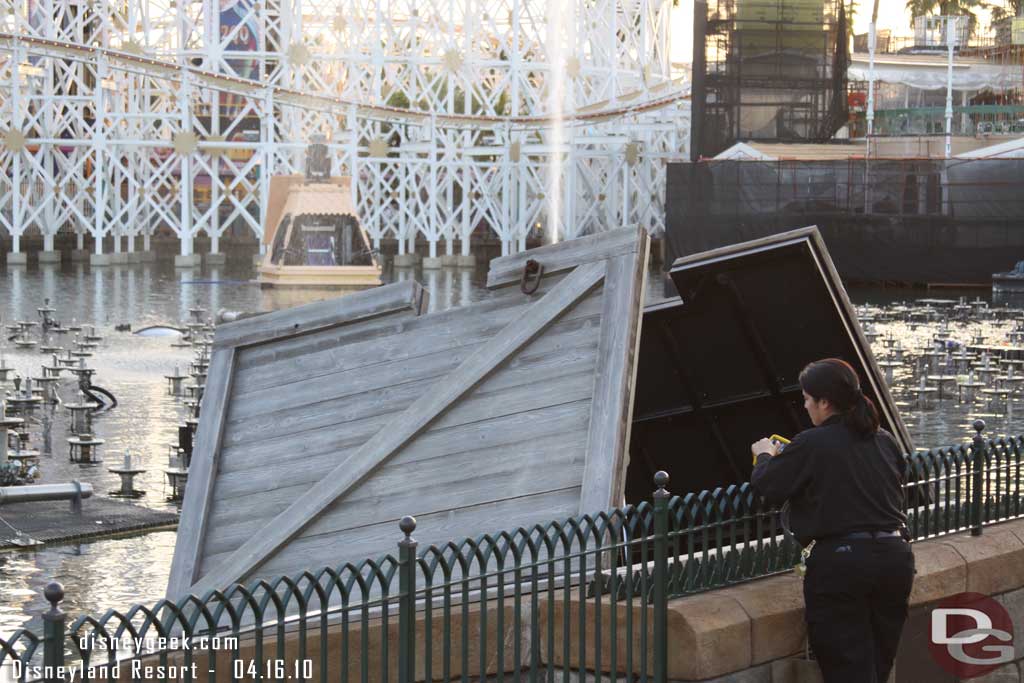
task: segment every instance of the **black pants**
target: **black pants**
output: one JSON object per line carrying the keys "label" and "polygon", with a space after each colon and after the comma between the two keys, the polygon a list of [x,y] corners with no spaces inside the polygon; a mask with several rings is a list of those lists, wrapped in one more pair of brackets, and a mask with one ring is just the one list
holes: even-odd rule
{"label": "black pants", "polygon": [[914,558],[909,545],[900,538],[832,540],[816,543],[807,564],[804,591],[809,641],[822,671],[825,683],[885,683],[892,668],[902,630],[908,614],[908,600],[914,578]]}

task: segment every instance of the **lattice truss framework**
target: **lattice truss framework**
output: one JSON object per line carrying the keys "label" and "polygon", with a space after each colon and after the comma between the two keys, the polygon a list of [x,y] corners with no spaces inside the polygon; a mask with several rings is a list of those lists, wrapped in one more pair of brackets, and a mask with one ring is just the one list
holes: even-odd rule
{"label": "lattice truss framework", "polygon": [[521,249],[533,229],[560,240],[634,223],[662,231],[666,158],[678,158],[689,138],[688,103],[681,102],[683,84],[670,80],[668,32],[671,0],[429,0],[227,0],[196,2],[165,0],[0,0],[0,115],[6,124],[0,152],[0,228],[13,237],[15,252],[24,233],[39,230],[49,251],[57,231],[75,232],[81,249],[88,234],[100,254],[104,237],[113,236],[114,252],[150,247],[150,237],[160,230],[180,237],[182,254],[192,254],[194,237],[205,232],[215,253],[225,232],[251,231],[260,237],[271,175],[302,173],[305,145],[315,133],[327,136],[334,174],[352,176],[360,218],[374,241],[395,237],[403,254],[419,239],[428,242],[430,255],[469,253],[473,236],[497,236],[505,253]]}

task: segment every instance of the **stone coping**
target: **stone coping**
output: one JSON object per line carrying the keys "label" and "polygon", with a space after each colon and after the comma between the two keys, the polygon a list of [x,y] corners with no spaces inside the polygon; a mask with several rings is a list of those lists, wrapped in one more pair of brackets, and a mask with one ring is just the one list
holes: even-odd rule
{"label": "stone coping", "polygon": [[[685,681],[701,680],[739,671],[768,662],[803,653],[806,634],[803,611],[802,580],[792,572],[673,600],[669,604],[669,679]],[[1024,587],[1024,520],[1014,520],[986,527],[982,535],[975,538],[966,532],[913,543],[917,573],[911,598],[911,606],[925,605],[964,591],[995,595]],[[594,652],[585,654],[584,662],[594,662]],[[578,662],[568,661],[572,669]]]}
{"label": "stone coping", "polygon": [[[433,650],[431,678],[460,677],[464,671],[475,681],[504,670],[507,674],[528,664],[531,641],[539,643],[542,665],[571,670],[639,672],[643,665],[652,674],[653,613],[649,607],[610,602],[606,596],[581,600],[578,591],[556,591],[537,602],[538,633],[532,638],[529,632],[530,614],[525,604],[519,631],[510,600],[500,610],[493,601],[484,612],[476,602],[466,606],[469,648],[462,650],[463,607],[453,604],[450,614],[451,649],[447,672],[443,658],[444,616],[436,610],[429,628],[421,611],[416,618],[416,681],[425,680],[423,644],[429,632]],[[806,634],[803,611],[802,579],[791,572],[671,600],[668,606],[668,679],[672,681],[700,681],[774,663],[804,652]],[[967,532],[914,543],[917,571],[910,605],[923,606],[966,590],[994,596],[1024,587],[1024,519],[986,527],[982,536],[973,537]],[[336,629],[329,628],[327,667],[333,680],[346,668],[350,680],[360,680],[364,646],[370,680],[389,681],[397,678],[397,612],[393,612],[386,628],[377,618],[369,618],[364,628],[357,617],[351,620],[346,643]],[[317,676],[320,669],[321,644],[316,623],[308,628],[305,656],[311,658]],[[296,633],[287,634],[285,647],[288,659],[298,656]],[[388,640],[388,672],[380,671],[383,641]],[[254,642],[247,640],[242,643],[242,659],[252,658]],[[225,652],[216,654],[218,674],[229,667]],[[508,652],[501,663],[496,659],[498,639],[505,642]],[[270,631],[264,645],[264,657],[274,652],[274,639]],[[512,643],[519,638],[521,662],[514,661]],[[625,640],[627,620],[631,621],[633,638]],[[584,616],[584,633],[579,633],[580,617]],[[600,662],[595,644],[601,640]],[[549,637],[555,645],[549,652]]]}

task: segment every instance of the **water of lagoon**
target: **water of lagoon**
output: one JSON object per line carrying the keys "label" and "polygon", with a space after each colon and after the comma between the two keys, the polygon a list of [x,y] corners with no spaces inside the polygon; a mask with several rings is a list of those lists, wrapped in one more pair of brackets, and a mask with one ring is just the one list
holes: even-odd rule
{"label": "water of lagoon", "polygon": [[[247,265],[176,271],[169,262],[92,269],[82,263],[0,270],[0,317],[5,325],[16,320],[38,320],[37,309],[47,297],[61,322],[94,324],[105,339],[88,365],[98,368],[94,382],[116,394],[121,405],[95,420],[95,431],[104,439],[107,464],[88,467],[66,461],[64,411],[56,410],[50,439],[39,447],[45,452],[40,463],[44,482],[78,479],[92,483],[98,495],[118,487],[118,478],[105,469],[127,449],[140,455],[147,470],[136,485],[148,493],[138,504],[159,508],[170,508],[163,473],[170,443],[176,440],[177,425],[186,415],[180,400],[167,394],[165,376],[176,367],[187,370],[192,350],[171,347],[171,338],[142,338],[114,330],[115,325],[128,322],[134,329],[153,324],[176,324],[189,320],[189,309],[268,310],[302,303],[309,296],[288,296],[254,286],[252,268]],[[47,609],[41,589],[53,579],[65,584],[64,611],[73,616],[153,602],[163,597],[175,541],[174,531],[159,531],[126,537],[42,548],[37,550],[0,553],[0,638],[19,627],[42,628],[39,616]],[[926,448],[965,442],[973,419],[984,416],[993,435],[1011,430],[1012,415],[985,414],[945,401],[935,410],[920,413],[907,406],[902,412],[915,443]],[[416,277],[430,292],[430,311],[468,304],[489,295],[484,286],[486,271],[482,266],[475,270],[461,269],[385,271],[385,280],[398,281]],[[908,350],[927,343],[935,326],[879,323],[879,332],[897,336]],[[885,307],[898,300],[928,297],[927,292],[852,290],[854,303]],[[37,350],[23,351],[6,348],[7,360],[23,374],[37,374],[44,357]],[[953,326],[955,339],[967,340],[978,330],[1000,339],[1011,323],[987,323]],[[910,368],[897,372],[895,393],[898,400],[912,402]],[[662,297],[661,274],[652,271],[647,295],[650,300]],[[61,397],[65,402],[77,399],[74,381],[61,382]],[[55,337],[56,345],[70,344],[70,337]],[[947,292],[942,297],[967,293]]]}

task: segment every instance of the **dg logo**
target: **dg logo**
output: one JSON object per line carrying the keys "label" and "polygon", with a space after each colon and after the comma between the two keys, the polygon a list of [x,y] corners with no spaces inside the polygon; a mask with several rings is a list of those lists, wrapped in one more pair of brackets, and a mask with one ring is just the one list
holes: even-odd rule
{"label": "dg logo", "polygon": [[969,679],[985,675],[1014,660],[1013,625],[1009,614],[1003,606],[991,598],[977,593],[961,593],[940,602],[931,612],[930,619],[929,649],[936,662],[945,670],[961,679]]}

